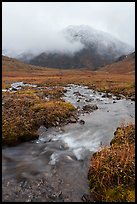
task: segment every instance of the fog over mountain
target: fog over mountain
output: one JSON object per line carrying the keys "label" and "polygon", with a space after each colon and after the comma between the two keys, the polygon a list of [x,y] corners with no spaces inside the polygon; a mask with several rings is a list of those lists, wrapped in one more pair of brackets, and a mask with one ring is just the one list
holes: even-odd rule
{"label": "fog over mountain", "polygon": [[[14,45],[12,49],[10,48],[3,49],[3,53],[12,57],[19,57],[20,55],[28,53],[29,54],[36,55],[42,52],[60,52],[73,54],[73,53],[78,51],[83,48],[83,46],[81,42],[77,41],[72,43],[67,40],[61,31],[52,31],[51,33],[47,35],[47,34],[43,37],[40,36],[40,38],[37,36],[35,40],[31,38],[27,44],[25,42],[24,44],[21,48],[19,43],[18,49],[14,49]],[[30,45],[30,47],[27,46]],[[19,48],[20,46],[20,50]]]}
{"label": "fog over mountain", "polygon": [[134,49],[133,47],[128,44],[121,41],[116,38],[108,33],[95,29],[90,26],[84,25],[76,26],[70,25],[72,26],[68,26],[65,30],[64,28],[63,32],[67,40],[72,43],[79,42],[85,46],[83,47],[88,47],[93,46],[91,47],[96,47],[98,54],[103,54],[103,52],[107,52],[107,49],[111,48],[111,50],[113,49],[115,55],[118,55],[122,53],[129,53],[133,51]]}
{"label": "fog over mountain", "polygon": [[50,50],[42,52],[35,56],[29,59],[27,59],[25,54],[19,55],[19,59],[25,62],[27,62],[34,65],[45,66],[57,68],[88,68],[94,70],[98,69],[98,67],[103,66],[105,65],[113,62],[122,55],[128,54],[134,51],[134,48],[120,41],[109,34],[105,32],[94,29],[90,26],[84,25],[77,26],[71,25],[64,29],[63,29],[61,33],[63,38],[65,37],[66,40],[74,46],[77,42],[80,46],[79,50],[73,50],[73,52],[68,49],[62,50],[62,48],[57,50]]}
{"label": "fog over mountain", "polygon": [[120,40],[134,47],[135,37],[135,12],[134,10],[135,6],[135,2],[2,2],[2,44],[3,54],[12,56],[16,56],[25,53],[30,53],[36,55],[43,52],[47,51],[51,52],[53,51],[68,52],[72,54],[82,49],[84,45],[79,41],[73,41],[73,43],[66,39],[62,32],[66,28],[70,25],[87,25],[95,29],[103,31],[110,34]]}

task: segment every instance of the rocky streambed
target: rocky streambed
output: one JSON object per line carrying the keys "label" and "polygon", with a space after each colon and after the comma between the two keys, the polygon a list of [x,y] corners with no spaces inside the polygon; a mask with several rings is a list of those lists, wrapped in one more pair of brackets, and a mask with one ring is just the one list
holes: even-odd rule
{"label": "rocky streambed", "polygon": [[103,145],[109,145],[114,133],[114,132],[121,122],[135,121],[135,102],[124,98],[118,98],[110,94],[102,93],[89,89],[85,86],[71,84],[65,87],[66,91],[64,98],[78,108],[79,114],[79,120],[62,127],[56,127],[47,129],[46,127],[42,126],[38,129],[39,137],[37,140],[23,143],[15,147],[5,147],[2,151],[2,201],[28,202],[74,202],[93,201],[89,194],[87,176],[90,159],[93,153],[97,151]]}

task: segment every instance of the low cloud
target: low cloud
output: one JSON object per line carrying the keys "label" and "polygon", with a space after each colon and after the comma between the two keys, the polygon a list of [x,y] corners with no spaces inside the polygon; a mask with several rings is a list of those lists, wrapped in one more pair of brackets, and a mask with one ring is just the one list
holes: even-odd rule
{"label": "low cloud", "polygon": [[56,2],[2,2],[2,48],[11,50],[15,51],[19,53],[23,52],[28,51],[35,53],[45,51],[54,51],[52,50],[63,52],[65,51],[73,54],[76,51],[82,49],[83,45],[79,42],[69,43],[65,38],[60,31],[70,25],[79,25],[83,24],[91,26],[96,29],[102,30],[107,32],[121,40],[133,46],[134,48],[135,36],[135,13],[134,9],[135,5],[134,2]]}

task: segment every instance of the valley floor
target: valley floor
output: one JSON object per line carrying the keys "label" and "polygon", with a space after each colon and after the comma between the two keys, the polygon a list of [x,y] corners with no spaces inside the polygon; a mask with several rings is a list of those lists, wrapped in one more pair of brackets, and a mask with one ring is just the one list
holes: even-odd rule
{"label": "valley floor", "polygon": [[[69,103],[63,102],[60,98],[64,93],[63,86],[69,84],[73,84],[86,85],[91,89],[107,93],[112,93],[119,98],[125,97],[127,99],[135,100],[135,76],[132,74],[109,74],[106,72],[93,72],[86,70],[82,70],[78,71],[74,70],[63,70],[40,68],[38,69],[34,68],[23,71],[23,69],[19,70],[16,69],[12,71],[11,69],[5,68],[2,73],[2,89],[8,89],[12,83],[20,81],[27,83],[35,84],[43,88],[43,90],[39,91],[29,88],[19,91],[19,93],[3,92],[2,96],[3,98],[3,145],[14,145],[20,143],[18,142],[27,141],[27,137],[29,134],[33,137],[29,139],[37,138],[35,132],[39,125],[45,120],[48,127],[55,126],[62,122],[67,121],[71,116],[71,119],[76,121],[77,117],[75,108]],[[52,186],[50,186],[43,180],[41,180],[41,186],[43,190],[43,196],[45,193],[43,183],[48,189],[48,196],[47,200],[51,202],[55,200],[62,201],[61,195],[58,191],[57,195],[49,195],[52,191]],[[19,184],[23,186],[18,186],[15,192],[26,187],[24,185],[28,185],[28,190],[30,193],[31,185],[35,184],[36,181],[32,181],[29,185],[23,181]],[[5,192],[6,186],[11,185],[13,190],[14,181],[9,183],[5,180],[3,183],[3,187]],[[24,131],[24,135],[22,135],[22,138],[18,140],[19,130]],[[43,97],[48,97],[50,96],[50,100],[45,103],[43,101]],[[39,196],[39,191],[40,187],[37,185],[36,192],[38,198]],[[26,122],[25,118],[29,119],[30,123]],[[30,130],[35,126],[32,133]],[[29,115],[27,115],[29,108],[30,110]],[[35,104],[33,103],[33,99],[37,103]],[[4,200],[7,201],[6,194]],[[51,89],[47,89],[47,87],[52,87]],[[21,128],[18,128],[20,122]],[[44,117],[42,114],[44,110]],[[26,126],[23,128],[23,124]],[[7,192],[9,196],[12,196]],[[22,197],[23,195],[23,190],[22,191]],[[14,137],[16,134],[16,138]],[[13,201],[14,199],[12,195]]]}

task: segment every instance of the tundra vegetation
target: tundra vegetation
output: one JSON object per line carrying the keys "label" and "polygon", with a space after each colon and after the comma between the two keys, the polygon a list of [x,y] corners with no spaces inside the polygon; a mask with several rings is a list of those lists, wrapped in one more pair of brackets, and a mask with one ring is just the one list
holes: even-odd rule
{"label": "tundra vegetation", "polygon": [[132,124],[124,125],[118,127],[114,134],[114,137],[111,142],[109,147],[104,147],[99,151],[92,156],[89,170],[88,175],[90,191],[95,201],[102,202],[135,202],[135,126],[136,125]]}
{"label": "tundra vegetation", "polygon": [[37,71],[36,67],[31,73],[29,69],[27,75],[24,70],[17,72],[16,69],[12,72],[3,70],[2,84],[2,88],[9,88],[10,84],[18,81],[22,81],[28,83],[36,84],[42,88],[42,90],[34,88],[30,88],[24,87],[23,90],[13,93],[7,92],[3,92],[2,97],[3,102],[2,115],[2,131],[3,129],[2,138],[3,144],[14,144],[31,139],[37,138],[36,128],[42,123],[48,127],[57,124],[67,118],[71,117],[76,111],[74,107],[69,103],[62,101],[61,97],[63,96],[64,92],[64,86],[70,83],[86,85],[90,88],[100,91],[109,92],[113,93],[118,96],[124,95],[125,97],[135,99],[135,90],[134,75],[109,75],[96,72],[84,71],[64,70],[64,71],[49,69],[39,68]]}
{"label": "tundra vegetation", "polygon": [[21,142],[27,141],[32,139],[36,139],[38,137],[37,130],[41,125],[45,125],[48,129],[48,127],[55,126],[68,121],[69,118],[75,115],[76,108],[70,103],[64,101],[60,98],[63,93],[63,89],[59,87],[56,87],[49,90],[42,90],[44,91],[30,89],[26,89],[20,90],[16,92],[10,93],[5,92],[3,95],[2,124],[3,125],[2,132],[2,141],[3,145],[15,145]]}

